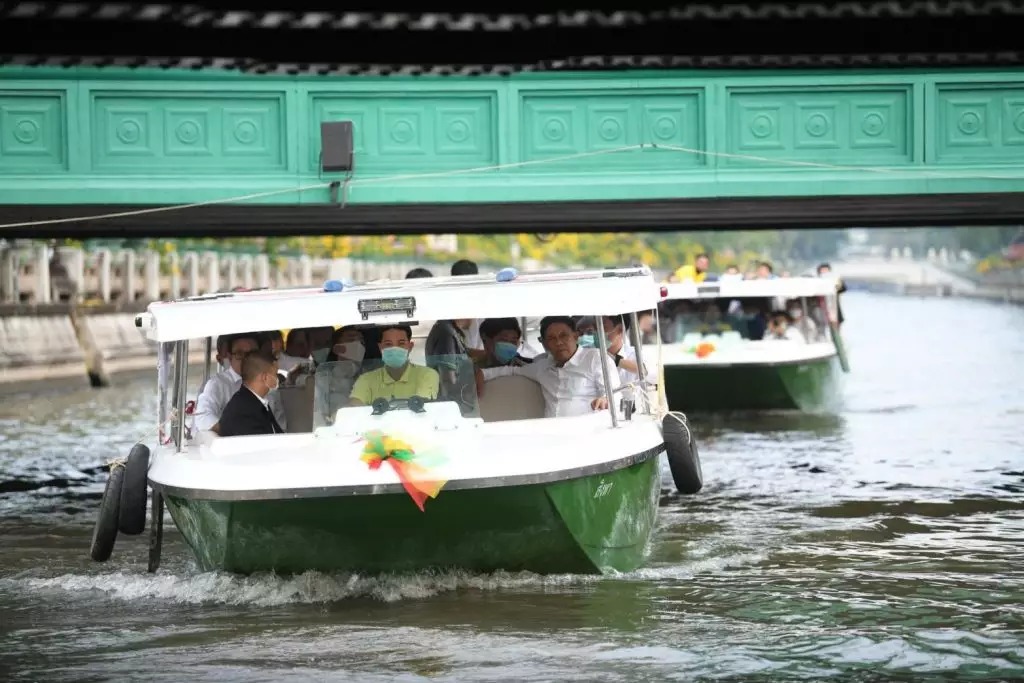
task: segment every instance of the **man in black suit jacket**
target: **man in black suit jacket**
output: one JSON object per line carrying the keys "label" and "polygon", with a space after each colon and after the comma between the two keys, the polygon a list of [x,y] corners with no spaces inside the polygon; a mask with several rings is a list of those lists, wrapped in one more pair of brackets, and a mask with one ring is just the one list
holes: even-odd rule
{"label": "man in black suit jacket", "polygon": [[242,385],[226,405],[219,421],[220,429],[219,434],[224,437],[283,433],[284,431],[276,421],[267,401],[268,394],[278,388],[280,380],[278,375],[276,362],[272,356],[262,351],[252,351],[244,358],[241,365]]}

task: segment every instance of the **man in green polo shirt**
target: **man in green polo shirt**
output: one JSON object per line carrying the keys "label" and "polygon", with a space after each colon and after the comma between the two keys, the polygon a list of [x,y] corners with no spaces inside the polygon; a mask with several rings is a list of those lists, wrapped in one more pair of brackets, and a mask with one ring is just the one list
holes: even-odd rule
{"label": "man in green polo shirt", "polygon": [[411,326],[406,325],[393,325],[379,328],[379,345],[384,367],[362,374],[356,381],[351,394],[349,406],[370,405],[378,398],[395,399],[407,399],[413,396],[419,396],[430,400],[437,399],[439,384],[439,375],[434,369],[413,365],[408,362],[409,353],[413,347]]}

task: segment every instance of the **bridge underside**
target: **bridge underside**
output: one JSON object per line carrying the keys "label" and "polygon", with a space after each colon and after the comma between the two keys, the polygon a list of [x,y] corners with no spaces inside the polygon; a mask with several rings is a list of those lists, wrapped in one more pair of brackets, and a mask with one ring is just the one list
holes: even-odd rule
{"label": "bridge underside", "polygon": [[[618,13],[534,12],[520,2],[510,15],[500,1],[485,15],[395,13],[311,11],[314,3],[230,2],[151,5],[47,2],[0,3],[0,237],[439,231],[597,230],[1002,224],[1024,223],[1024,4],[1001,2],[922,3],[909,1],[828,3],[680,3],[671,11],[641,1]],[[340,120],[354,124],[355,169],[350,175],[320,171],[320,122]]]}
{"label": "bridge underside", "polygon": [[738,198],[492,203],[358,204],[344,206],[218,205],[90,220],[77,217],[152,211],[150,205],[0,205],[0,219],[24,226],[2,228],[0,236],[10,238],[183,237],[332,234],[415,234],[545,232],[597,232],[608,231],[812,229],[816,228],[1011,225],[1024,223],[1024,193],[844,196],[783,198]]}

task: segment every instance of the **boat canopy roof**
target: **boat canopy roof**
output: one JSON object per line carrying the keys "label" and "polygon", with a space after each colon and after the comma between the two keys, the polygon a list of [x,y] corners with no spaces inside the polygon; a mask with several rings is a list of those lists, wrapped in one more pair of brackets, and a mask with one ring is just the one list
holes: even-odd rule
{"label": "boat canopy roof", "polygon": [[633,268],[552,272],[516,273],[508,269],[495,273],[466,276],[423,278],[344,285],[333,280],[318,288],[267,289],[206,295],[167,302],[154,302],[135,321],[149,339],[160,342],[194,339],[266,329],[291,329],[309,327],[377,324],[407,324],[413,321],[503,317],[539,317],[551,315],[613,315],[656,308],[662,289],[646,266]]}
{"label": "boat canopy roof", "polygon": [[836,295],[839,279],[832,277],[793,277],[785,278],[746,280],[732,280],[696,283],[692,281],[667,284],[667,300],[690,299],[710,299],[721,298],[725,299],[771,297],[797,298]]}

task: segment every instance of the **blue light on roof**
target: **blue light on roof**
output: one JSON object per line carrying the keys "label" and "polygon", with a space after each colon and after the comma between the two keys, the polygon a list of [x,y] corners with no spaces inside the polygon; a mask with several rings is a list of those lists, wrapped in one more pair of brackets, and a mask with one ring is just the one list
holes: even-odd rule
{"label": "blue light on roof", "polygon": [[323,290],[326,292],[338,292],[342,291],[344,286],[342,281],[336,280],[329,280],[324,283]]}
{"label": "blue light on roof", "polygon": [[515,280],[519,274],[515,268],[507,267],[499,271],[496,275],[496,282],[509,282]]}

